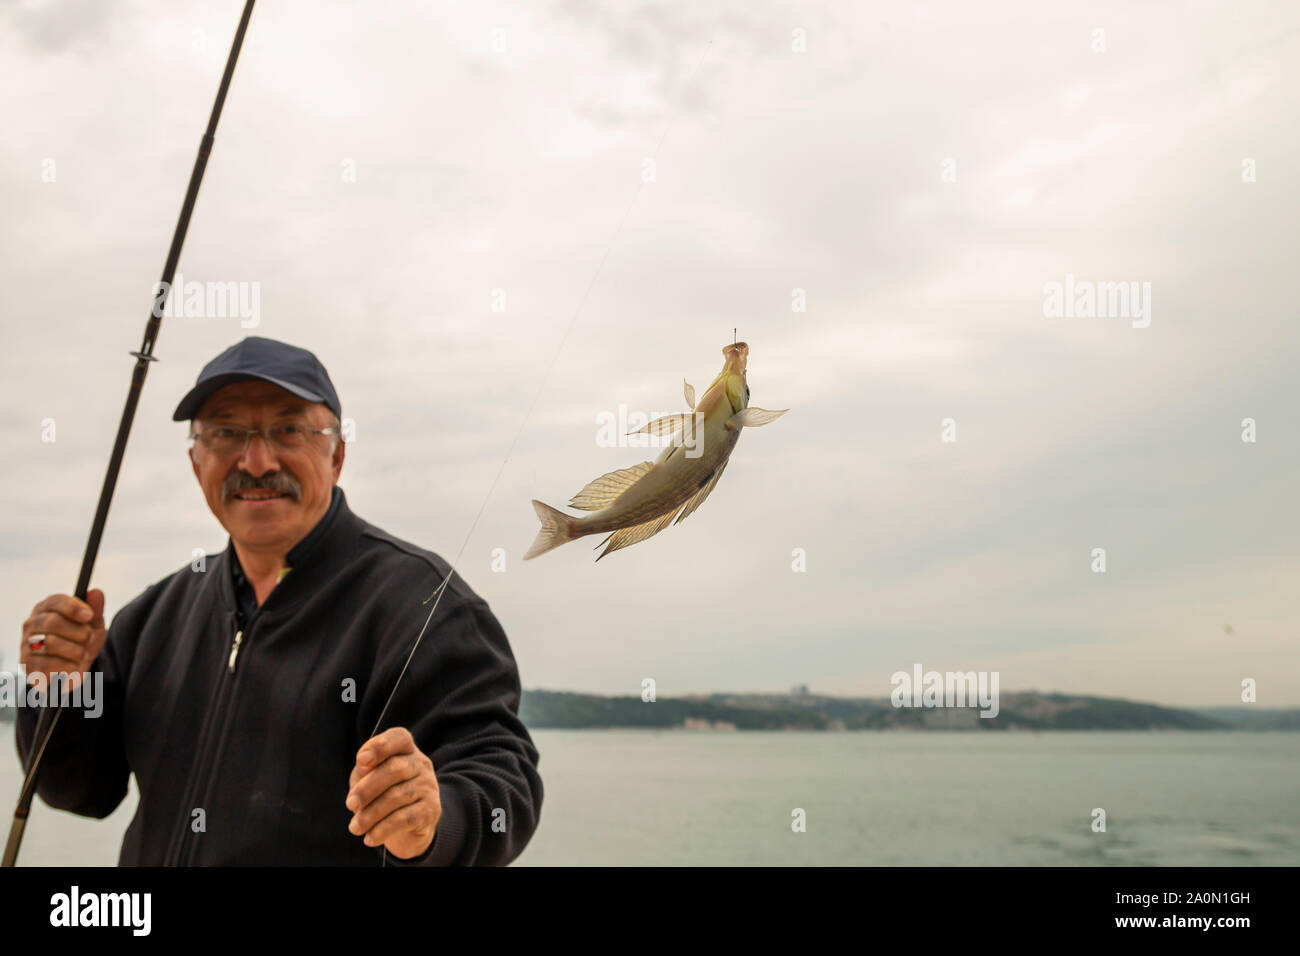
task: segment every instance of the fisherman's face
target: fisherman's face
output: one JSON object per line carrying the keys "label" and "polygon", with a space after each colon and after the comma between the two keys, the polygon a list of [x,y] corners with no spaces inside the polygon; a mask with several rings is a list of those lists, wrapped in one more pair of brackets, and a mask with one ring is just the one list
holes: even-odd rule
{"label": "fisherman's face", "polygon": [[[270,446],[263,435],[252,435],[242,453],[220,455],[196,440],[189,452],[193,469],[211,510],[235,542],[247,548],[289,550],[310,532],[328,508],[344,459],[345,443],[328,435],[310,435],[302,448],[282,449]],[[279,422],[301,422],[311,429],[327,428],[335,424],[332,413],[324,404],[307,402],[270,383],[252,380],[230,384],[211,395],[199,410],[191,427],[192,432],[222,426],[250,429],[266,429]],[[254,495],[265,495],[268,489],[277,496],[253,501]]]}

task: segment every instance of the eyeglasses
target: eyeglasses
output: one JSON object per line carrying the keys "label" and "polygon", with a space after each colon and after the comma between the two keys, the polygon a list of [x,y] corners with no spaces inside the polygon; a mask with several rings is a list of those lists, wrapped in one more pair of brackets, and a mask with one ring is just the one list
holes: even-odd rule
{"label": "eyeglasses", "polygon": [[303,423],[286,422],[274,425],[266,429],[249,429],[233,426],[217,426],[203,429],[190,435],[191,441],[197,440],[212,454],[223,457],[244,454],[253,435],[261,435],[270,447],[280,452],[300,450],[308,445],[316,435],[338,435],[340,430],[336,427],[313,429]]}

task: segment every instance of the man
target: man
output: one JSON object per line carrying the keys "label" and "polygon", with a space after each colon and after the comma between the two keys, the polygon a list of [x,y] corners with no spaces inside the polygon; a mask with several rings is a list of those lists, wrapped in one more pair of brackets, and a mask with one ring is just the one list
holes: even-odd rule
{"label": "man", "polygon": [[[103,592],[91,589],[86,603],[59,593],[39,602],[23,626],[21,660],[28,674],[80,673],[102,682],[102,715],[66,706],[42,763],[38,794],[53,807],[102,819],[119,805],[134,772],[141,799],[120,851],[119,865],[333,864],[504,865],[519,855],[537,826],[542,796],[537,750],[517,715],[521,686],[508,640],[487,604],[454,575],[405,674],[402,669],[431,607],[422,603],[450,571],[442,558],[387,534],[352,513],[337,482],[344,459],[339,400],[327,373],[310,351],[251,336],[208,363],[172,417],[191,424],[190,463],[210,508],[230,536],[225,552],[160,579],[119,611],[105,630]],[[33,747],[38,709],[21,708],[16,735],[25,766]]]}

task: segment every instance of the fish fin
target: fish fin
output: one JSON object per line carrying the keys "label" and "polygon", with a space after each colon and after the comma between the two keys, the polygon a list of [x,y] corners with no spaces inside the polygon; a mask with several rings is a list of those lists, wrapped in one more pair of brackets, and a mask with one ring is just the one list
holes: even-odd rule
{"label": "fish fin", "polygon": [[723,461],[715,473],[685,505],[677,516],[674,524],[679,523],[700,506],[709,495],[717,483],[726,467],[729,459]]}
{"label": "fish fin", "polygon": [[570,506],[576,509],[590,511],[599,510],[613,503],[619,496],[653,468],[653,462],[646,461],[628,468],[617,470],[598,477],[587,484],[570,501]]}
{"label": "fish fin", "polygon": [[764,425],[774,421],[790,410],[770,411],[753,406],[749,406],[736,413],[728,419],[727,426],[733,428],[741,426],[756,427]]}
{"label": "fish fin", "polygon": [[692,417],[688,414],[673,414],[653,420],[646,425],[627,434],[647,433],[653,435],[671,435],[682,429],[684,421]]}
{"label": "fish fin", "polygon": [[612,552],[642,541],[660,532],[670,524],[678,510],[674,509],[659,517],[643,523],[615,531],[608,539],[609,543],[605,550],[597,557],[597,561]]}
{"label": "fish fin", "polygon": [[541,523],[541,527],[530,549],[524,554],[523,559],[527,560],[545,553],[579,536],[574,533],[577,519],[534,499],[532,503]]}
{"label": "fish fin", "polygon": [[688,408],[693,411],[695,407],[696,401],[695,389],[684,378],[683,381],[685,398]]}

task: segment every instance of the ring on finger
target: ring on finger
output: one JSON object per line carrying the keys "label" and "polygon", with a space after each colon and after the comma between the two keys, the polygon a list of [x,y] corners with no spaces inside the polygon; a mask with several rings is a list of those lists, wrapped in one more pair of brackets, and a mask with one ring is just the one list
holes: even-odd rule
{"label": "ring on finger", "polygon": [[29,647],[32,651],[37,652],[41,651],[45,648],[47,634],[36,634],[29,637]]}

